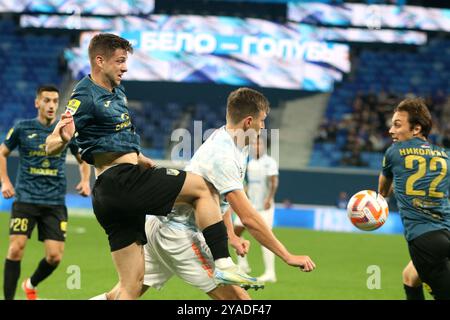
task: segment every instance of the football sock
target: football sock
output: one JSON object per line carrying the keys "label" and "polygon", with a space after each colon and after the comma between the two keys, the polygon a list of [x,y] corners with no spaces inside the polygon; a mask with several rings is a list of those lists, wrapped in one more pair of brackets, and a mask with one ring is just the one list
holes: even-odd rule
{"label": "football sock", "polygon": [[406,295],[406,299],[409,300],[425,300],[424,294],[423,291],[423,286],[421,285],[417,287],[411,287],[404,284],[404,288]]}
{"label": "football sock", "polygon": [[249,264],[248,263],[247,256],[245,256],[243,257],[238,255],[237,257],[238,265],[244,268],[250,268]]}
{"label": "football sock", "polygon": [[43,258],[40,262],[37,268],[32,276],[31,275],[30,282],[32,287],[36,287],[39,283],[49,276],[57,267],[59,265],[52,265],[47,262],[45,258]]}
{"label": "football sock", "polygon": [[209,247],[215,261],[221,258],[225,258],[230,257],[228,246],[228,238],[226,229],[225,225],[223,221],[220,221],[216,223],[205,228],[202,232],[206,242]]}
{"label": "football sock", "polygon": [[3,284],[4,296],[5,300],[13,300],[15,295],[18,280],[20,276],[21,268],[21,261],[16,261],[5,259],[4,270],[4,280]]}
{"label": "football sock", "polygon": [[95,296],[89,299],[90,300],[108,300],[107,297],[106,293],[102,293],[102,294]]}
{"label": "football sock", "polygon": [[274,253],[263,246],[261,246],[265,270],[264,273],[268,275],[275,275],[275,257]]}

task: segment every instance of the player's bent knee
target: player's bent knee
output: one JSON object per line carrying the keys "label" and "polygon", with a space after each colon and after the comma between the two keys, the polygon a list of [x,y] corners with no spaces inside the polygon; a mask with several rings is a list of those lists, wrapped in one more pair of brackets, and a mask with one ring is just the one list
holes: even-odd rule
{"label": "player's bent knee", "polygon": [[24,252],[25,247],[25,243],[17,242],[13,242],[15,243],[11,243],[8,250],[7,258],[10,260],[12,260],[17,261],[22,259]]}
{"label": "player's bent knee", "polygon": [[403,271],[402,273],[403,283],[408,286],[411,287],[416,287],[420,285],[421,284],[421,280],[419,278],[417,273],[412,270],[411,269],[411,268],[406,267]]}
{"label": "player's bent knee", "polygon": [[49,254],[46,256],[46,260],[50,265],[55,266],[57,265],[61,262],[62,258],[62,254],[58,253],[54,253],[56,254]]}

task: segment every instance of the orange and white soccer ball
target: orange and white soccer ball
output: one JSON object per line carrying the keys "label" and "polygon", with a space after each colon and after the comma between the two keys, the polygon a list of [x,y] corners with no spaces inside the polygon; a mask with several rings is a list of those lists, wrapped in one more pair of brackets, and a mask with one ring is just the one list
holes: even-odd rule
{"label": "orange and white soccer ball", "polygon": [[375,230],[382,226],[387,220],[389,211],[388,204],[382,195],[372,190],[362,190],[353,195],[349,201],[347,207],[348,216],[353,225],[362,230],[367,231]]}

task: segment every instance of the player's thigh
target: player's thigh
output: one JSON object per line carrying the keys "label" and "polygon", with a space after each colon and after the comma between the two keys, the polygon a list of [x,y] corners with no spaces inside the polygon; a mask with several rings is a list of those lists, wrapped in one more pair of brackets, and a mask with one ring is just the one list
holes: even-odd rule
{"label": "player's thigh", "polygon": [[37,220],[41,213],[39,207],[36,205],[25,203],[17,202],[17,201],[13,203],[9,227],[9,233],[11,236],[16,235],[21,235],[30,238],[36,224]]}
{"label": "player's thigh", "polygon": [[200,197],[201,197],[210,192],[210,188],[205,180],[199,175],[188,172],[186,174],[186,178],[177,199],[177,202],[182,202],[191,203]]}
{"label": "player's thigh", "polygon": [[[66,238],[67,225],[68,217],[67,209],[65,205],[47,205],[42,207],[42,213],[40,217],[37,222],[38,226],[38,237],[39,241],[45,242],[47,240],[53,240],[59,242],[64,242]],[[57,246],[55,245],[50,245],[51,249]]]}
{"label": "player's thigh", "polygon": [[111,253],[114,264],[119,275],[119,280],[123,286],[131,285],[132,286],[141,285],[142,280],[144,275],[144,258],[143,249],[142,245],[138,245],[136,242],[130,245],[121,249],[114,251]]}
{"label": "player's thigh", "polygon": [[225,285],[223,286],[219,286],[207,293],[212,299],[217,300],[251,300],[251,298],[247,292],[243,288],[236,286],[229,285]]}

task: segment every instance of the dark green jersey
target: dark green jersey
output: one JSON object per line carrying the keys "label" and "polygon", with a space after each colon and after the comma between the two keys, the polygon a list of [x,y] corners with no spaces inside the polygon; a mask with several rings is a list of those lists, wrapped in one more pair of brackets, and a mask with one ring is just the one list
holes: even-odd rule
{"label": "dark green jersey", "polygon": [[76,129],[76,141],[81,150],[81,157],[88,163],[93,164],[93,154],[107,152],[121,152],[125,153],[132,152],[140,153],[140,137],[135,133],[135,129],[131,122],[128,110],[126,97],[122,86],[115,87],[111,92],[93,82],[90,76],[86,76],[77,84],[66,109],[73,115]]}
{"label": "dark green jersey", "polygon": [[449,191],[450,175],[448,171],[449,159],[445,149],[438,147],[418,138],[406,141],[394,143],[386,152],[384,157],[382,174],[389,178],[393,177],[394,191],[405,230],[405,237],[409,241],[426,232],[441,229],[450,229],[450,216]]}
{"label": "dark green jersey", "polygon": [[[48,127],[44,126],[36,119],[19,121],[8,133],[4,143],[11,151],[18,147],[19,155],[19,162],[18,171],[15,184],[16,198],[17,201],[36,204],[60,205],[65,203],[66,186],[65,163],[67,148],[60,154],[53,156],[47,156],[45,150],[45,141],[48,135],[52,133],[56,125],[56,122],[52,125]],[[78,154],[78,148],[74,142],[70,142],[69,146],[73,154]]]}

